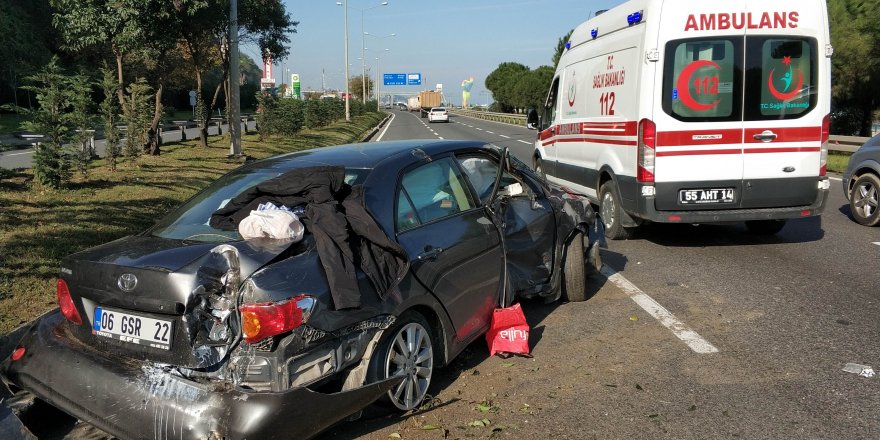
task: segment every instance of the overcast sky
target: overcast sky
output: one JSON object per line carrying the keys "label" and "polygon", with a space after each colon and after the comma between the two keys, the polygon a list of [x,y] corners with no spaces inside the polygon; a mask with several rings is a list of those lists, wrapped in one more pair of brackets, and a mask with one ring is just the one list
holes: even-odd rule
{"label": "overcast sky", "polygon": [[[392,91],[412,93],[442,84],[447,99],[458,104],[461,100],[461,81],[474,77],[471,104],[481,104],[487,101],[484,78],[502,62],[518,62],[533,68],[550,63],[557,40],[600,9],[605,9],[620,4],[621,0],[586,1],[582,0],[437,0],[389,0],[387,6],[379,6],[382,0],[349,0],[349,60],[351,77],[362,73],[361,48],[362,44],[361,19],[363,15],[363,30],[378,37],[367,36],[363,41],[369,74],[375,81],[377,57],[380,53],[379,73],[422,73],[424,85],[392,87]],[[291,36],[291,55],[285,60],[277,62],[273,72],[278,85],[291,81],[288,73],[299,73],[303,90],[321,90],[323,69],[327,89],[344,89],[344,8],[336,4],[336,0],[284,0],[288,11],[299,24],[296,33]],[[242,51],[262,65],[256,47],[242,47]],[[379,38],[394,33],[395,37]]]}

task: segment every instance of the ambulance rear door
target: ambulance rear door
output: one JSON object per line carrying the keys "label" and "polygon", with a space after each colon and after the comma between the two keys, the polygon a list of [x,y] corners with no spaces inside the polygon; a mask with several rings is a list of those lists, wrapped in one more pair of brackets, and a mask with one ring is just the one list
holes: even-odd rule
{"label": "ambulance rear door", "polygon": [[673,211],[740,208],[744,164],[742,111],[745,50],[745,28],[734,28],[730,23],[731,11],[745,11],[746,0],[720,2],[664,2],[657,48],[660,52],[656,86],[662,95],[654,102],[653,121],[656,125],[655,161],[653,178],[656,191],[654,202],[658,211]]}
{"label": "ambulance rear door", "polygon": [[824,0],[776,0],[772,2],[752,1],[748,2],[745,51],[745,74],[743,116],[744,136],[742,209],[810,205],[817,199],[817,179],[824,174],[821,163],[822,133],[823,121],[829,113],[828,67],[824,54],[827,37],[826,10]]}

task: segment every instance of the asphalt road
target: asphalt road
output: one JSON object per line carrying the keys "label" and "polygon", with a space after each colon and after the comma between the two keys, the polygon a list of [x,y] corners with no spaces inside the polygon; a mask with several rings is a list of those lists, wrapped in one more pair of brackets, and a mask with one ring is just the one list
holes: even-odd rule
{"label": "asphalt road", "polygon": [[[376,417],[355,425],[343,425],[327,436],[385,438],[398,431],[406,438],[440,438],[416,428],[426,420],[451,428],[452,437],[471,436],[459,426],[474,418],[472,402],[480,402],[480,386],[489,387],[501,406],[513,406],[510,414],[502,410],[492,423],[506,428],[493,434],[527,438],[665,438],[688,439],[725,438],[880,438],[880,376],[868,378],[841,370],[850,362],[880,367],[880,228],[866,228],[851,221],[839,178],[833,177],[830,201],[823,216],[790,221],[778,236],[752,236],[743,225],[650,225],[639,230],[630,241],[611,241],[603,254],[606,277],[594,282],[595,296],[588,301],[557,306],[527,305],[525,310],[534,330],[541,329],[540,341],[533,342],[535,359],[510,365],[489,356],[477,342],[465,362],[456,364],[438,380],[437,397],[450,405],[408,418]],[[534,130],[463,117],[452,117],[449,124],[431,124],[412,113],[396,111],[383,140],[415,138],[479,139],[508,146],[529,164]],[[542,402],[542,411],[515,411],[520,404]],[[483,374],[475,381],[470,375],[476,369]]]}

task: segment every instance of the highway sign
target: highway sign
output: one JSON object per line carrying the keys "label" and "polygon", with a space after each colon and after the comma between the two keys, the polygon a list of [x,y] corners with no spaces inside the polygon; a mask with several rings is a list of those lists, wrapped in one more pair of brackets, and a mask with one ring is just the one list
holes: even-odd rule
{"label": "highway sign", "polygon": [[422,77],[421,73],[408,73],[407,76],[406,81],[406,85],[421,85],[422,83]]}
{"label": "highway sign", "polygon": [[400,73],[401,74],[393,73],[390,74],[386,72],[383,76],[383,85],[388,86],[401,86],[406,85],[407,81],[407,75]]}

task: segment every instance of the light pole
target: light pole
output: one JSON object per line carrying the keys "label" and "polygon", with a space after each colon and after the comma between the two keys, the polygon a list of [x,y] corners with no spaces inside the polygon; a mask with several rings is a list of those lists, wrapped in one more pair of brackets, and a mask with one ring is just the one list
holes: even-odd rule
{"label": "light pole", "polygon": [[[378,52],[376,59],[377,63],[376,76],[376,93],[377,107],[377,111],[381,111],[380,104],[380,81],[379,83],[380,75],[380,56],[382,52]],[[390,50],[386,48],[383,52],[387,52]]]}
{"label": "light pole", "polygon": [[337,2],[337,5],[343,6],[344,10],[344,56],[345,78],[345,94],[344,98],[345,104],[345,113],[346,121],[351,121],[350,112],[350,105],[349,101],[350,97],[349,74],[349,52],[348,23],[348,0],[343,0],[343,2]]}
{"label": "light pole", "polygon": [[364,31],[364,13],[369,10],[388,5],[388,1],[385,1],[380,4],[375,6],[363,9],[356,8],[361,12],[361,23],[362,45],[362,52],[361,56],[362,62],[362,98],[363,102],[366,102],[366,73],[365,52],[365,36],[369,34]]}
{"label": "light pole", "polygon": [[[368,36],[376,38],[380,40],[388,38],[395,37],[397,33],[393,33],[383,36],[371,34],[368,32],[363,32],[363,37]],[[376,82],[377,96],[377,102],[378,100],[379,78],[378,65],[377,61],[377,78]],[[364,102],[366,102],[366,94],[364,91]],[[385,49],[386,52],[390,49]],[[363,56],[362,59],[366,59]],[[364,72],[364,77],[366,75]]]}

